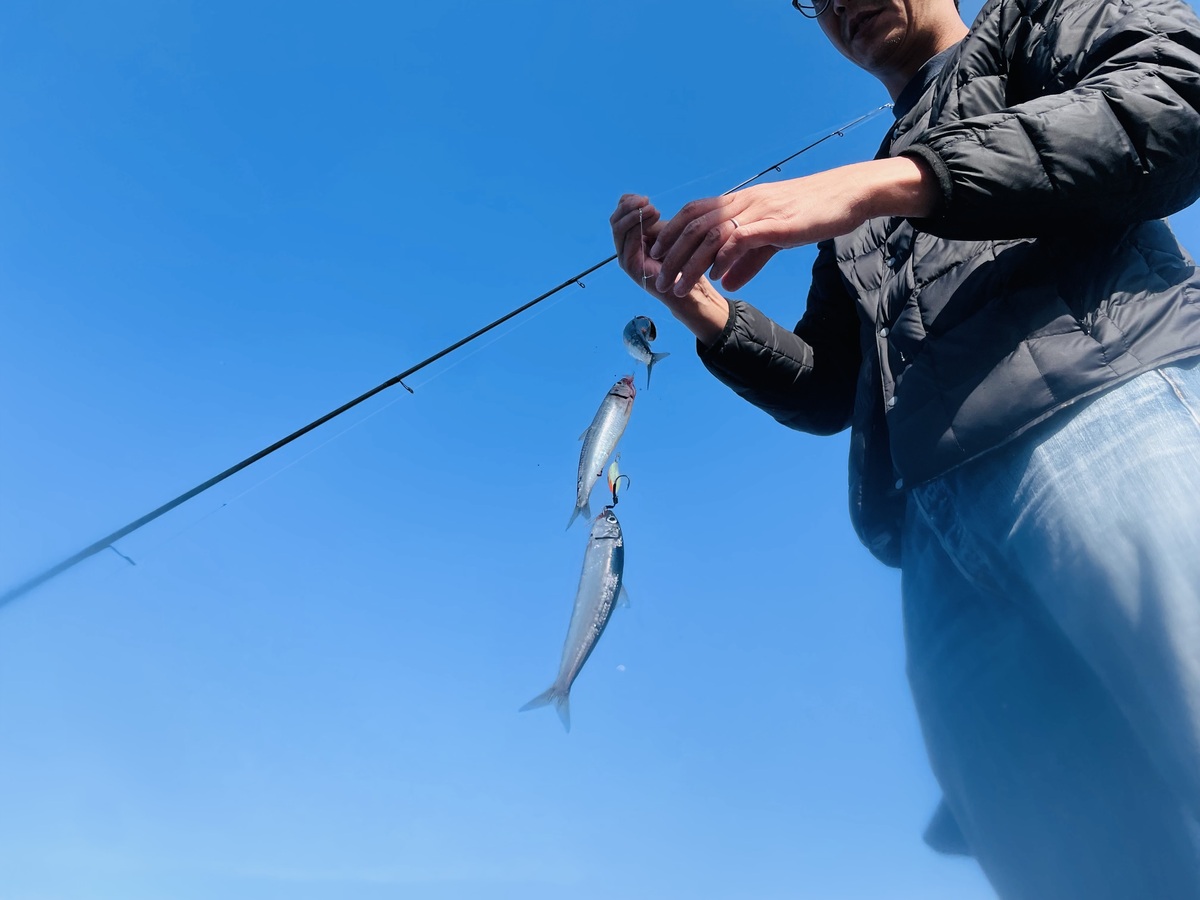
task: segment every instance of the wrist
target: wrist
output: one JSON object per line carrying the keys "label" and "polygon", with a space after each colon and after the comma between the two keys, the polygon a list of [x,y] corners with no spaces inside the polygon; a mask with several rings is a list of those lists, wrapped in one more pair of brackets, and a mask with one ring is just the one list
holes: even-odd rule
{"label": "wrist", "polygon": [[710,346],[724,331],[730,315],[730,303],[712,284],[707,278],[701,278],[693,289],[683,297],[676,297],[670,294],[660,296],[674,317],[684,325],[704,347]]}

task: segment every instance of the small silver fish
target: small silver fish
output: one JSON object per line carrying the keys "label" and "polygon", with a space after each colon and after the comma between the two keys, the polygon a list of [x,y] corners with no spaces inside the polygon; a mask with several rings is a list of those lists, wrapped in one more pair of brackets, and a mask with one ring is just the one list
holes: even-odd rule
{"label": "small silver fish", "polygon": [[649,343],[657,338],[656,328],[652,320],[645,316],[637,316],[626,325],[623,331],[623,343],[629,353],[637,360],[647,364],[647,376],[646,389],[649,389],[651,374],[654,364],[660,360],[670,356],[669,352],[656,353],[651,350]]}
{"label": "small silver fish", "polygon": [[625,376],[612,387],[600,405],[591,424],[580,437],[582,443],[577,476],[577,493],[576,504],[567,525],[568,530],[581,512],[586,518],[591,518],[589,498],[592,488],[601,475],[605,463],[612,454],[629,420],[636,392],[632,376]]}
{"label": "small silver fish", "polygon": [[609,620],[619,598],[628,603],[622,582],[624,557],[623,537],[619,521],[611,508],[607,508],[594,519],[585,553],[583,566],[557,676],[552,686],[519,709],[525,711],[553,703],[565,730],[570,730],[569,693],[573,683],[595,647]]}

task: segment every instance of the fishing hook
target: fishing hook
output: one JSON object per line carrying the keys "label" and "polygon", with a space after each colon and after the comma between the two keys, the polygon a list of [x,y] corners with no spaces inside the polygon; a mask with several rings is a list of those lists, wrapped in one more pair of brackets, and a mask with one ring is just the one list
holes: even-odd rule
{"label": "fishing hook", "polygon": [[109,543],[108,548],[131,566],[136,566],[136,562],[131,558],[120,551],[113,545]]}
{"label": "fishing hook", "polygon": [[631,480],[628,475],[622,473],[612,482],[612,504],[606,506],[606,509],[613,509],[618,503],[618,488],[622,479],[625,479],[627,488],[631,484]]}

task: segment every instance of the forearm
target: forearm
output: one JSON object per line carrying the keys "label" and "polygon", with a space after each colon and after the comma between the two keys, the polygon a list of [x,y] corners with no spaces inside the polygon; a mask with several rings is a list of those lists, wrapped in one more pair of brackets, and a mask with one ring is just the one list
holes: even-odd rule
{"label": "forearm", "polygon": [[[923,162],[905,157],[857,163],[794,179],[757,185],[735,193],[689,202],[669,221],[658,228],[648,255],[658,272],[649,286],[667,303],[670,296],[689,299],[686,315],[708,307],[702,280],[705,272],[726,289],[734,292],[751,280],[778,250],[813,244],[849,233],[865,221],[876,216],[919,216],[931,213],[941,197],[936,178]],[[713,323],[711,307],[700,326],[707,336]]]}
{"label": "forearm", "polygon": [[1121,227],[1172,214],[1200,197],[1200,24],[1191,10],[1168,0],[1150,0],[1126,7],[1086,0],[1053,0],[1040,6],[1035,27],[1045,27],[1045,37],[1032,49],[1017,52],[1007,63],[1009,107],[986,114],[937,123],[904,152],[920,154],[944,189],[931,218],[915,216],[921,229],[949,239],[992,239],[1034,237],[1074,231],[1082,226]]}
{"label": "forearm", "polygon": [[870,161],[847,166],[848,175],[862,183],[864,220],[885,216],[919,218],[931,215],[941,201],[942,193],[935,174],[926,162],[918,158],[903,156]]}
{"label": "forearm", "polygon": [[856,353],[846,355],[843,348],[822,349],[823,345],[811,343],[802,335],[784,328],[747,303],[733,300],[730,304],[728,321],[710,346],[697,345],[700,359],[710,372],[739,396],[763,410],[788,427],[816,434],[833,434],[845,428],[850,420],[859,359]]}
{"label": "forearm", "polygon": [[745,302],[731,301],[722,329],[711,345],[698,347],[701,360],[709,371],[743,398],[772,415],[777,421],[796,429],[819,434],[834,433],[849,425],[861,360],[860,324],[855,304],[846,291],[831,244],[820,246],[804,315],[793,332],[785,329]]}
{"label": "forearm", "polygon": [[[853,210],[852,219],[861,220],[883,216],[920,217],[930,215],[940,201],[941,195],[937,180],[930,168],[922,160],[906,157],[897,157],[851,164],[823,174],[837,180],[843,187],[843,202]],[[710,347],[725,328],[730,316],[729,302],[707,278],[701,277],[688,292],[679,298],[671,292],[654,292],[677,319],[695,335],[703,347]]]}

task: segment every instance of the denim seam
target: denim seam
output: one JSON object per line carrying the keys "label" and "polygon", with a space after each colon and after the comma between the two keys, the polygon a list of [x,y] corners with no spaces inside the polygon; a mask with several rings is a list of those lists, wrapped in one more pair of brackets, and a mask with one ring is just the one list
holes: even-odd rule
{"label": "denim seam", "polygon": [[1165,369],[1157,369],[1156,372],[1168,385],[1180,403],[1188,413],[1196,425],[1200,428],[1200,410],[1194,407],[1185,394],[1180,383],[1176,380]]}
{"label": "denim seam", "polygon": [[[920,488],[910,492],[910,497],[916,504],[918,512],[924,520],[926,525],[934,535],[943,551],[954,566],[968,583],[981,593],[991,596],[998,593],[994,584],[987,584],[981,583],[974,573],[970,571],[960,563],[958,554],[952,550],[942,529],[934,520],[920,496]],[[983,564],[981,568],[989,572],[991,567],[987,564],[986,557],[975,553]],[[920,487],[927,488],[932,487],[931,483]]]}

